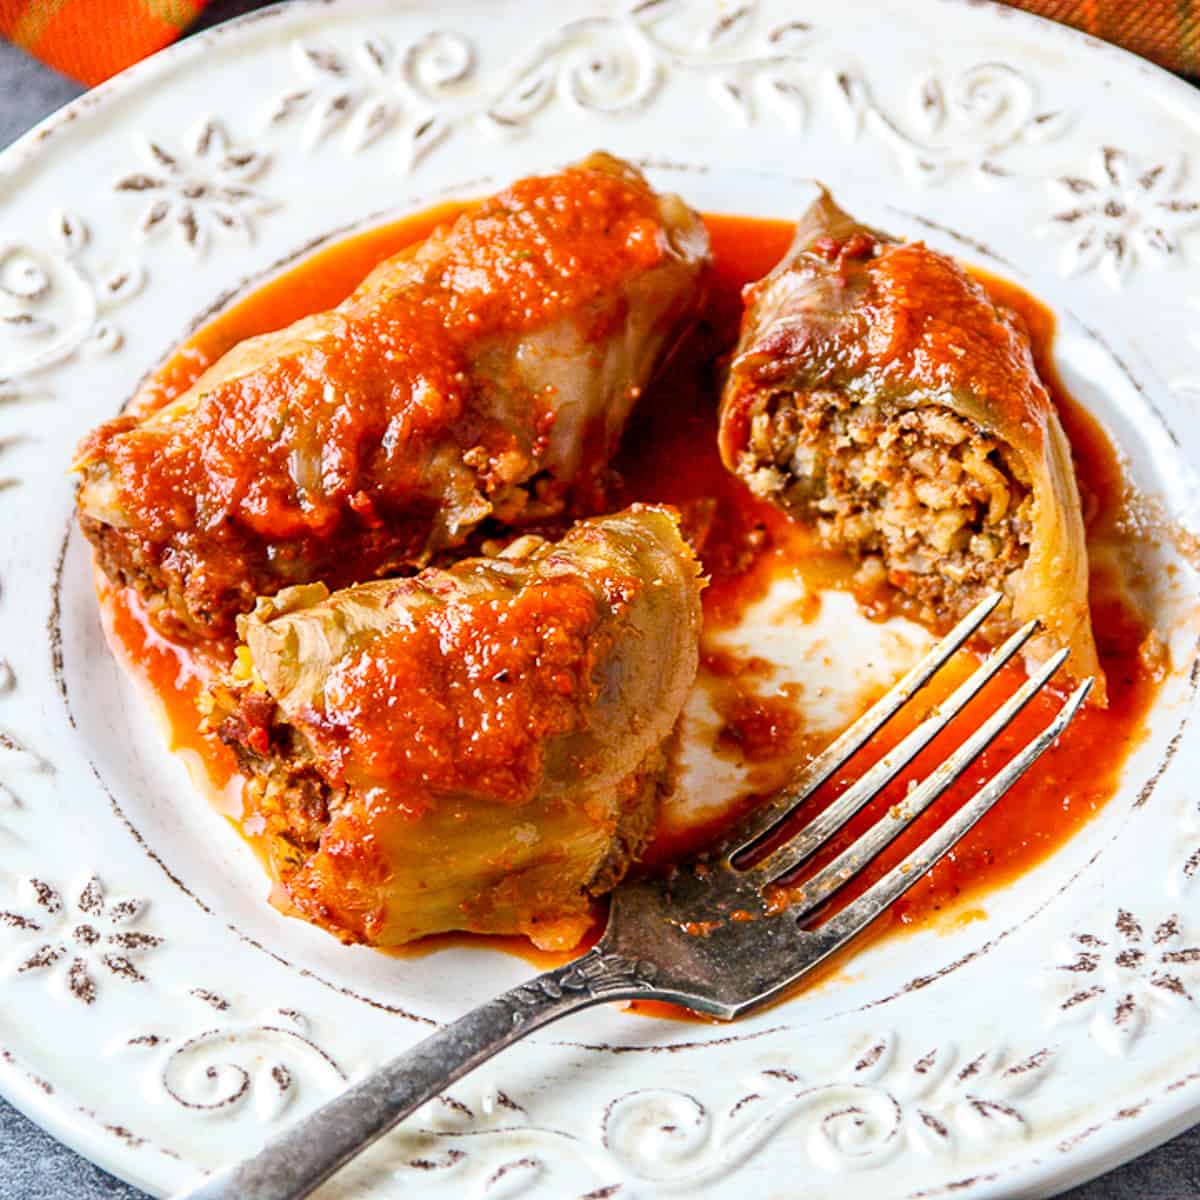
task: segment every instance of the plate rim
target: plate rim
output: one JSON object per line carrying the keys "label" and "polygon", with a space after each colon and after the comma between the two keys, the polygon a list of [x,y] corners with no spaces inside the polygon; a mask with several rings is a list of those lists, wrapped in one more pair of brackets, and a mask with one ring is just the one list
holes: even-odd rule
{"label": "plate rim", "polygon": [[[371,0],[289,0],[246,13],[179,40],[57,109],[0,152],[0,186],[15,194],[21,188],[19,172],[58,144],[55,135],[72,124],[97,117],[114,101],[170,72],[177,65],[233,41],[266,21],[278,21],[282,27],[305,22],[314,12],[371,8]],[[962,1194],[980,1198],[1019,1195],[1047,1195],[1089,1181],[1142,1154],[1200,1121],[1200,1048],[1178,1077],[1187,1081],[1168,1098],[1157,1098],[1148,1117],[1133,1117],[1126,1125],[1129,1135],[1107,1147],[1101,1141],[1059,1162],[1024,1161],[991,1181],[983,1180],[962,1188]],[[11,1056],[0,1064],[1,1091],[10,1103],[54,1137],[115,1176],[153,1193],[156,1184],[110,1136],[114,1131],[82,1106],[58,1104],[36,1077]],[[1072,56],[1087,55],[1113,60],[1122,71],[1132,69],[1144,74],[1200,115],[1200,91],[1171,72],[1127,50],[1044,17],[991,0],[935,0],[939,4],[961,10],[975,9],[995,18],[1040,31],[1042,37],[1060,42]],[[404,9],[412,13],[436,15],[436,0],[405,0]],[[1190,741],[1200,736],[1192,727],[1190,710],[1180,722]]]}

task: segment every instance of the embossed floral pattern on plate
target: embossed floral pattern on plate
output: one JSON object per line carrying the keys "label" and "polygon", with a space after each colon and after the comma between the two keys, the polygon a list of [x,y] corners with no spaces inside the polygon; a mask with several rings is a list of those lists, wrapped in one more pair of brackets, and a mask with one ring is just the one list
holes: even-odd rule
{"label": "embossed floral pattern on plate", "polygon": [[196,254],[203,253],[214,238],[231,237],[244,243],[253,237],[255,217],[271,210],[272,201],[250,185],[267,167],[270,159],[258,150],[232,145],[222,123],[205,118],[182,146],[169,148],[153,138],[138,139],[143,167],[116,180],[116,191],[147,196],[137,221],[138,230],[149,238],[172,233]]}
{"label": "embossed floral pattern on plate", "polygon": [[160,936],[136,927],[145,907],[144,901],[134,898],[108,899],[100,877],[93,875],[65,899],[61,892],[44,881],[29,876],[21,881],[26,911],[0,910],[0,925],[23,936],[23,944],[11,969],[17,975],[36,973],[64,984],[69,995],[87,1006],[95,1003],[99,993],[97,971],[130,983],[146,983],[146,977],[136,964],[139,957],[163,944]]}

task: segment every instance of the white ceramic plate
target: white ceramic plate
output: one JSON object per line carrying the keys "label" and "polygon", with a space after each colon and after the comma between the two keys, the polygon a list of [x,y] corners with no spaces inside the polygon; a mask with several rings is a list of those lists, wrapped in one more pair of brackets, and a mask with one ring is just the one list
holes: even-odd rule
{"label": "white ceramic plate", "polygon": [[[643,0],[639,3],[343,2],[276,7],[185,43],[71,105],[0,157],[4,201],[0,267],[0,685],[0,1087],[14,1102],[74,1147],[150,1191],[164,1194],[238,1154],[354,1076],[524,974],[521,962],[486,950],[391,961],[275,915],[253,857],[196,793],[103,641],[65,466],[78,435],[110,414],[199,316],[323,236],[608,148],[645,163],[653,180],[705,209],[792,217],[820,175],[862,219],[965,255],[1025,284],[1059,313],[1058,363],[1069,386],[1108,425],[1140,487],[1185,525],[1196,516],[1200,347],[1193,336],[1200,300],[1200,101],[1189,87],[1110,47],[998,6],[968,2]],[[1075,840],[986,905],[987,920],[880,944],[854,960],[853,973],[728,1029],[636,1018],[594,1009],[513,1050],[416,1116],[326,1194],[435,1197],[832,1196],[1044,1195],[1116,1164],[1200,1118],[1200,915],[1190,883],[1200,871],[1199,736],[1190,731],[1197,621],[1190,571],[1165,546],[1145,553],[1138,579],[1172,648],[1174,668],[1117,797]],[[898,664],[921,635],[863,625],[829,644]],[[807,642],[790,644],[784,670],[803,674]],[[829,602],[833,633],[857,618]]]}

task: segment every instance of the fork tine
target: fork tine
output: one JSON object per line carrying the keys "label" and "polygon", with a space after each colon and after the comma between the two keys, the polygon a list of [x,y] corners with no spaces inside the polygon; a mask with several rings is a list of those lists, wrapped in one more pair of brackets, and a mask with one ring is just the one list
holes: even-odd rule
{"label": "fork tine", "polygon": [[820,939],[820,958],[827,956],[853,937],[910,888],[959,842],[1056,740],[1074,717],[1090,691],[1094,680],[1089,678],[1076,688],[1055,717],[1028,745],[977,792],[974,797],[935,832],[928,837],[914,853],[890,871],[854,902],[812,933]]}
{"label": "fork tine", "polygon": [[773,828],[836,772],[882,728],[942,667],[981,626],[1004,597],[997,591],[984,598],[887,693],[800,772],[789,788],[754,813],[736,832],[737,843],[728,850],[729,857],[740,855]]}
{"label": "fork tine", "polygon": [[868,831],[800,887],[790,901],[788,912],[798,917],[808,914],[841,887],[916,820],[930,805],[948,789],[1042,689],[1067,658],[1069,652],[1063,649],[1050,658],[1035,675],[1029,679],[983,724],[899,803],[877,820]]}
{"label": "fork tine", "polygon": [[832,804],[820,813],[802,830],[750,869],[759,879],[773,879],[804,861],[834,835],[913,760],[1020,650],[1039,627],[1035,619],[1021,627],[982,663],[944,702],[939,705],[895,747],[885,755]]}

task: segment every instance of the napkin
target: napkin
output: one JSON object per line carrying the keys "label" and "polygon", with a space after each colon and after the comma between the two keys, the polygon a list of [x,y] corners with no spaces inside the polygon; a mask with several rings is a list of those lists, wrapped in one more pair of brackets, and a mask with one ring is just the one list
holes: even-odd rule
{"label": "napkin", "polygon": [[47,64],[85,84],[95,85],[176,40],[196,19],[207,0],[0,0],[0,34]]}
{"label": "napkin", "polygon": [[[94,85],[176,39],[195,21],[208,0],[0,0],[0,33],[51,66],[87,85]],[[1200,0],[1010,0],[1011,4],[1118,44],[1173,71],[1200,76]],[[239,5],[221,5],[233,12],[256,7],[252,0]]]}

